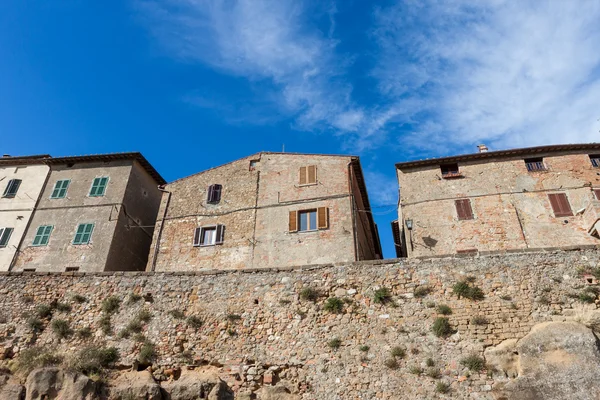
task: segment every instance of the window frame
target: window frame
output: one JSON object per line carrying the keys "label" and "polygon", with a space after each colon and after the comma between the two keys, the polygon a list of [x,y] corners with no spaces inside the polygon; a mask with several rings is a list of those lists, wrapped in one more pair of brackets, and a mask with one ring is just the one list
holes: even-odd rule
{"label": "window frame", "polygon": [[[95,177],[90,188],[88,195],[88,197],[104,197],[106,194],[107,188],[110,180],[110,176],[102,176],[98,177]],[[105,185],[101,186],[100,184],[96,185],[95,184],[97,180],[103,180],[101,179],[106,179]],[[102,192],[100,195],[96,190],[96,193],[92,193],[95,187],[102,187]]]}
{"label": "window frame", "polygon": [[[314,165],[303,166],[299,168],[299,186],[301,187],[305,186],[318,185],[318,169],[316,164]],[[311,167],[314,172],[314,181],[311,181],[310,176],[311,178]]]}
{"label": "window frame", "polygon": [[[209,247],[218,245],[222,245],[224,243],[224,239],[225,225],[219,224],[215,224],[211,225],[207,225],[194,228],[193,247]],[[214,242],[209,244],[204,244],[205,233],[210,230],[215,230],[214,238]]]}
{"label": "window frame", "polygon": [[[555,218],[571,217],[574,216],[573,210],[570,204],[569,198],[566,193],[562,192],[556,193],[548,193],[547,197],[549,202]],[[561,205],[558,199],[556,204],[551,200],[554,199],[560,198],[564,199],[566,203]],[[568,206],[568,210],[564,210],[562,206],[564,205]],[[555,195],[556,197],[550,197]]]}
{"label": "window frame", "polygon": [[207,201],[206,199],[207,204],[216,204],[220,203],[222,197],[223,185],[219,184],[213,184],[208,187],[207,192]]}
{"label": "window frame", "polygon": [[[72,242],[72,245],[88,245],[92,242],[92,238],[93,232],[95,228],[95,223],[79,223],[75,232],[75,235]],[[90,231],[86,233],[84,228],[88,226],[92,226]],[[77,241],[77,236],[81,234],[81,240]],[[87,241],[82,241],[86,234],[87,235]],[[84,227],[82,232],[80,232],[80,228],[83,226]]]}
{"label": "window frame", "polygon": [[600,168],[600,154],[590,154],[589,156],[591,164],[592,164],[593,168]]}
{"label": "window frame", "polygon": [[0,248],[6,248],[8,245],[11,237],[14,230],[14,228],[10,227],[0,227]]}
{"label": "window frame", "polygon": [[[18,191],[22,182],[22,179],[18,179],[14,178],[16,179],[11,179],[8,181],[2,196],[2,198],[15,198]],[[13,190],[9,190],[13,188],[15,189]]]}
{"label": "window frame", "polygon": [[[48,246],[49,244],[50,237],[55,226],[51,225],[40,225],[37,229],[33,241],[31,245],[33,247],[41,247]],[[40,240],[37,244],[36,241],[39,237],[41,239]],[[41,234],[40,231],[41,229],[45,229],[44,230]],[[43,240],[45,237],[47,241],[43,242]],[[46,234],[46,229],[47,231],[49,227],[49,230]]]}
{"label": "window frame", "polygon": [[450,163],[446,164],[440,164],[440,171],[442,175],[442,179],[446,179],[459,178],[463,177],[462,173],[460,171],[460,167],[458,163]]}
{"label": "window frame", "polygon": [[[330,228],[330,214],[329,207],[318,207],[314,208],[310,208],[298,210],[288,210],[288,233],[304,233],[313,232],[321,230],[326,230]],[[314,211],[316,214],[316,229],[304,230],[300,230],[301,220],[301,213],[309,213]],[[310,219],[308,219],[309,223],[310,226]]]}
{"label": "window frame", "polygon": [[528,172],[540,172],[547,171],[548,169],[546,163],[545,165],[544,157],[532,157],[528,158],[524,158],[523,160],[525,164],[526,168]]}
{"label": "window frame", "polygon": [[[318,231],[318,208],[308,209],[298,210],[297,215],[298,220],[297,227],[297,231],[298,233]],[[308,229],[302,229],[302,216],[307,214],[307,221]],[[314,228],[310,229],[311,220],[311,216],[314,212]]]}
{"label": "window frame", "polygon": [[[66,198],[66,197],[71,180],[69,179],[61,179],[56,181],[49,199],[61,199]],[[66,187],[60,189],[57,187],[59,183],[64,183],[62,182],[66,182]],[[60,195],[61,191],[63,191],[64,189],[64,193],[61,197]]]}
{"label": "window frame", "polygon": [[[455,199],[454,203],[457,215],[457,219],[460,221],[466,221],[475,219],[472,203],[470,198],[464,198],[460,199]],[[464,204],[468,204],[468,210],[465,209]],[[460,210],[462,208],[463,212],[462,216]],[[466,211],[468,211],[468,214],[464,213]]]}

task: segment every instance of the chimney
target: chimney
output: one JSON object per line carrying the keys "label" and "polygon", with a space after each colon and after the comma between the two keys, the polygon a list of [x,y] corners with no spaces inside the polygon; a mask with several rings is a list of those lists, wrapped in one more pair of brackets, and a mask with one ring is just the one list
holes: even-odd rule
{"label": "chimney", "polygon": [[9,158],[12,156],[8,154],[3,154],[2,157],[5,158]]}
{"label": "chimney", "polygon": [[488,152],[488,148],[485,144],[481,144],[477,146],[479,151],[479,153],[483,153]]}

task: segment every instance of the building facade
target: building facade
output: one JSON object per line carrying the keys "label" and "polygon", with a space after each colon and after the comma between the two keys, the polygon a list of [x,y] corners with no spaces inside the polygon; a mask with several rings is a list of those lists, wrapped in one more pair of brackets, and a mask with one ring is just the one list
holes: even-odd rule
{"label": "building facade", "polygon": [[140,153],[119,153],[114,154],[74,157],[52,158],[43,161],[49,168],[48,177],[18,252],[13,270],[46,271],[80,271],[84,272],[144,270],[153,234],[153,228],[162,195],[158,187],[166,182]]}
{"label": "building facade", "polygon": [[374,259],[382,258],[377,228],[373,220],[358,157],[263,152],[166,184],[160,209],[147,268],[150,271],[170,271],[185,270],[263,268]]}
{"label": "building facade", "polygon": [[479,153],[452,157],[405,162],[396,164],[400,195],[397,220],[392,223],[398,255],[404,257],[433,256],[451,254],[595,245],[599,245],[600,191],[600,144],[578,144],[574,145],[558,145],[490,152],[482,145]]}
{"label": "building facade", "polygon": [[0,158],[0,271],[8,271],[13,263],[18,249],[29,224],[38,200],[48,175],[49,168],[43,161],[51,156],[45,155],[18,157],[13,157],[6,155]]}

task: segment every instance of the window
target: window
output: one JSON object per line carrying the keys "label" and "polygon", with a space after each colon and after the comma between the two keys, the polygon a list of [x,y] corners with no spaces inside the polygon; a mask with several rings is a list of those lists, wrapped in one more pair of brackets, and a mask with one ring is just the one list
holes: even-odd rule
{"label": "window", "polygon": [[593,191],[597,200],[600,200],[600,189],[593,189]]}
{"label": "window", "polygon": [[33,241],[33,246],[45,246],[48,244],[50,235],[53,229],[53,226],[49,225],[45,225],[47,226],[39,226],[36,234]]}
{"label": "window", "polygon": [[55,184],[53,191],[50,197],[52,199],[58,199],[65,198],[66,196],[67,190],[70,183],[70,180],[58,180]]}
{"label": "window", "polygon": [[458,200],[455,200],[455,205],[459,221],[460,220],[470,220],[474,219],[474,217],[470,201],[469,199],[462,199]]}
{"label": "window", "polygon": [[15,197],[20,185],[22,181],[23,180],[17,179],[13,179],[9,180],[2,197],[9,198],[13,198]]}
{"label": "window", "polygon": [[289,216],[289,232],[303,232],[327,229],[329,226],[329,209],[326,207],[321,207],[316,209],[295,211],[290,211]]}
{"label": "window", "polygon": [[207,199],[207,203],[212,204],[216,204],[220,202],[222,189],[222,185],[218,184],[214,184],[210,186],[209,186],[208,190]]}
{"label": "window", "polygon": [[547,169],[543,161],[543,158],[539,157],[540,158],[533,158],[525,159],[524,161],[529,172],[541,171],[545,171]]}
{"label": "window", "polygon": [[199,227],[195,229],[193,245],[196,247],[205,246],[210,246],[219,244],[223,244],[225,225],[212,225],[214,226]]}
{"label": "window", "polygon": [[440,165],[440,169],[442,174],[442,178],[447,179],[463,177],[459,170],[459,167],[457,163],[453,163],[455,164],[450,164]]}
{"label": "window", "polygon": [[65,270],[65,272],[75,272],[79,271],[79,267],[66,267]]}
{"label": "window", "polygon": [[89,195],[91,197],[99,197],[104,196],[109,178],[107,177],[99,177],[94,179]]}
{"label": "window", "polygon": [[600,155],[590,155],[590,160],[593,166],[593,167],[600,168]]}
{"label": "window", "polygon": [[85,223],[83,224],[79,224],[76,233],[73,243],[75,245],[89,244],[91,240],[92,233],[94,228],[94,223]]}
{"label": "window", "polygon": [[259,160],[251,160],[249,164],[249,171],[253,171],[255,170],[257,165],[259,162]]}
{"label": "window", "polygon": [[0,228],[0,248],[8,246],[8,242],[13,231],[13,228]]}
{"label": "window", "polygon": [[299,179],[300,185],[307,185],[316,184],[317,182],[317,169],[315,165],[311,165],[313,166],[309,166],[301,167],[299,173]]}
{"label": "window", "polygon": [[553,194],[547,194],[550,201],[555,217],[560,217],[571,216],[573,215],[566,193],[557,193]]}

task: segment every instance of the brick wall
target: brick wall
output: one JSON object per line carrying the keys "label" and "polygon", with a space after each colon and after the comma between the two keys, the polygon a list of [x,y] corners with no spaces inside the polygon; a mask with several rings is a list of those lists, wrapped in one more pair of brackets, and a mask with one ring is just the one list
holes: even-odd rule
{"label": "brick wall", "polygon": [[[5,357],[35,344],[71,351],[91,342],[118,346],[124,366],[133,364],[140,345],[134,338],[120,338],[118,334],[142,308],[150,310],[154,317],[142,330],[146,338],[156,344],[158,354],[153,374],[163,380],[176,366],[209,364],[219,367],[219,374],[238,394],[278,380],[286,382],[306,399],[339,399],[343,398],[396,399],[401,392],[406,398],[433,399],[437,379],[411,372],[411,367],[426,367],[425,359],[432,358],[444,381],[451,384],[451,397],[489,399],[495,381],[485,373],[469,373],[459,362],[469,354],[483,354],[484,347],[524,336],[537,322],[566,319],[584,309],[596,309],[598,303],[584,304],[578,298],[588,285],[579,270],[600,267],[600,253],[597,249],[462,257],[379,261],[306,266],[263,270],[144,273],[126,273],[0,274],[0,335]],[[48,304],[55,300],[71,304],[71,312],[55,312],[53,318],[67,319],[73,329],[90,327],[94,333],[90,339],[71,338],[58,340],[48,326],[35,340],[26,323],[39,304]],[[444,340],[434,336],[431,329],[439,304],[451,306],[450,324],[458,332]],[[118,312],[111,317],[113,335],[104,335],[99,327],[102,300],[115,295],[123,301]],[[460,299],[452,293],[452,285],[470,276],[474,285],[482,289],[485,299],[478,301]],[[389,369],[384,365],[397,345],[407,350],[397,369]],[[394,301],[384,305],[374,303],[374,291],[382,287],[389,288]],[[325,310],[326,299],[336,296],[344,301],[343,311],[338,315]],[[173,309],[203,320],[201,328],[192,327],[184,320],[174,317]],[[316,302],[304,300],[298,294],[308,286],[322,294]],[[132,292],[145,297],[135,304],[126,302]],[[86,301],[80,304],[70,300],[74,294],[85,296]],[[334,338],[340,339],[340,348],[334,349],[327,344]],[[430,289],[422,298],[414,295],[423,287]],[[474,317],[485,318],[485,323],[475,324]]]}

